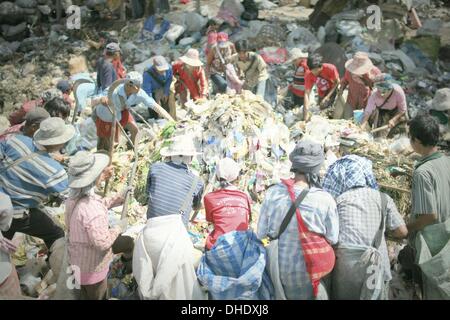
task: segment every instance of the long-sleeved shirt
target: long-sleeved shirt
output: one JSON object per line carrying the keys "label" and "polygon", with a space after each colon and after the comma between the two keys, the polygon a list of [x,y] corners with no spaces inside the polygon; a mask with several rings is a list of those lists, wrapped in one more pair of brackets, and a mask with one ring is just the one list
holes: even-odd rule
{"label": "long-sleeved shirt", "polygon": [[173,77],[172,66],[167,70],[164,75],[158,73],[153,66],[144,71],[143,78],[143,83],[142,88],[150,97],[154,97],[155,91],[162,88],[164,93],[164,97],[168,97],[170,93],[170,88],[172,81]]}
{"label": "long-sleeved shirt", "polygon": [[111,198],[103,199],[95,194],[79,199],[81,200],[69,198],[66,202],[65,224],[69,227],[68,254],[70,264],[80,268],[80,285],[86,285],[95,284],[106,278],[113,255],[111,248],[114,242],[120,233],[120,228],[114,228],[110,229],[108,223],[108,209],[120,204],[122,199],[119,195]]}
{"label": "long-sleeved shirt", "polygon": [[[259,83],[268,79],[269,78],[269,74],[267,70],[267,66],[265,62],[261,56],[255,53],[249,53],[249,58],[245,61],[240,60],[238,54],[234,54],[230,59],[231,63],[236,65],[238,69],[240,74],[245,80],[244,89],[251,90],[256,87]],[[256,59],[254,63],[252,59]]]}
{"label": "long-sleeved shirt", "polygon": [[[366,116],[370,116],[376,109],[380,107],[384,110],[392,110],[396,109],[400,112],[406,112],[407,110],[406,96],[402,88],[398,85],[394,83],[393,94],[384,98],[378,90],[374,90],[368,100],[368,102],[364,112]],[[385,102],[386,98],[388,100]]]}
{"label": "long-sleeved shirt", "polygon": [[103,91],[104,90],[108,87],[116,80],[117,80],[117,75],[113,65],[111,61],[108,60],[103,57],[102,57],[97,60],[96,70],[97,72],[97,85],[98,89]]}
{"label": "long-sleeved shirt", "polygon": [[[313,298],[313,291],[310,278],[307,271],[300,242],[298,228],[298,224],[295,214],[283,234],[279,237],[279,257],[280,279],[284,289],[287,298],[304,300]],[[335,202],[333,198],[329,193],[317,188],[311,188],[309,193],[299,207],[303,220],[309,231],[323,235],[332,244],[337,243],[339,234],[339,219]],[[273,237],[278,235],[279,229],[282,222],[292,204],[292,202],[286,186],[282,184],[277,184],[268,190],[260,210],[260,214],[257,231],[258,238],[262,239],[269,235]],[[298,197],[302,190],[301,188],[295,187],[295,196]]]}
{"label": "long-sleeved shirt", "polygon": [[381,74],[381,71],[377,67],[373,67],[369,72],[361,77],[353,75],[348,71],[346,71],[341,83],[342,87],[348,86],[348,92],[347,103],[355,109],[363,109],[367,104],[368,99],[372,91],[373,81],[374,77]]}
{"label": "long-sleeved shirt", "polygon": [[[68,178],[66,172],[63,167],[46,152],[41,150],[36,146],[31,138],[23,135],[17,134],[7,140],[0,143],[0,191],[10,196],[15,208],[34,208],[38,206],[52,194],[58,194],[67,190],[68,186]],[[33,153],[37,154],[12,167],[6,168],[15,161],[21,158],[26,157]]]}
{"label": "long-sleeved shirt", "polygon": [[[123,83],[117,87],[113,93],[112,97],[112,101],[116,111],[117,122],[121,120],[121,112],[127,109],[135,106],[142,102],[146,107],[153,109],[156,103],[154,99],[147,94],[144,90],[140,89],[137,93],[127,96],[125,92],[125,87]],[[106,106],[102,105],[98,105],[95,110],[97,115],[102,121],[107,122],[113,122],[113,115]],[[124,105],[122,102],[123,99]]]}
{"label": "long-sleeved shirt", "polygon": [[173,75],[181,80],[177,84],[177,94],[186,90],[186,89],[190,91],[191,99],[196,100],[207,96],[208,92],[208,82],[203,68],[200,67],[193,69],[192,73],[188,72],[183,62],[178,61],[173,64]]}

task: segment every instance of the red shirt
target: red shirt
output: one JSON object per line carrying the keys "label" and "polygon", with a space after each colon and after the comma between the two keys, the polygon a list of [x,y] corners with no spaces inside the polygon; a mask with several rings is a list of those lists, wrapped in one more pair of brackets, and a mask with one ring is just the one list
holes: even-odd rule
{"label": "red shirt", "polygon": [[206,214],[206,220],[214,224],[214,230],[209,235],[206,241],[206,248],[210,250],[220,236],[229,232],[236,231],[244,231],[248,230],[249,224],[249,217],[251,210],[250,200],[249,196],[239,190],[225,189],[221,189],[207,194],[204,198],[204,203]]}
{"label": "red shirt", "polygon": [[373,84],[373,80],[376,76],[381,74],[381,71],[377,67],[373,67],[367,74],[363,75],[361,79],[352,75],[349,71],[346,71],[344,77],[341,81],[342,86],[348,85],[348,92],[347,103],[355,109],[363,109],[367,106],[368,99],[372,91]]}
{"label": "red shirt", "polygon": [[339,79],[339,74],[337,69],[333,64],[324,63],[323,68],[321,72],[317,78],[309,69],[305,75],[305,86],[306,90],[311,90],[315,83],[317,85],[318,91],[320,97],[324,97],[334,86],[334,82]]}
{"label": "red shirt", "polygon": [[309,69],[307,65],[307,59],[302,59],[297,65],[295,70],[294,79],[292,84],[290,84],[289,89],[295,95],[300,97],[304,97],[305,85],[305,73],[310,70]]}
{"label": "red shirt", "polygon": [[118,59],[114,59],[112,60],[112,64],[115,70],[117,77],[117,79],[124,79],[126,76],[125,68],[124,68],[120,58]]}
{"label": "red shirt", "polygon": [[183,83],[177,81],[177,94],[186,90],[184,83],[191,94],[191,99],[196,100],[202,98],[206,96],[208,91],[208,85],[205,73],[202,67],[198,67],[193,70],[192,75],[189,74],[184,67],[184,62],[178,61],[173,64],[173,75],[181,80]]}

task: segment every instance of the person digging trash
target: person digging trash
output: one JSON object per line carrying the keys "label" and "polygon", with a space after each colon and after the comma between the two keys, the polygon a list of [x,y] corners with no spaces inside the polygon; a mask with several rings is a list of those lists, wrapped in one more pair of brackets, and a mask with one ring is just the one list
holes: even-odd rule
{"label": "person digging trash", "polygon": [[294,65],[295,70],[293,82],[290,84],[288,88],[293,98],[294,107],[299,107],[304,105],[305,85],[305,74],[309,69],[307,63],[308,53],[304,52],[301,49],[295,48],[290,51],[290,59],[285,63]]}
{"label": "person digging trash", "polygon": [[65,124],[61,118],[51,117],[41,122],[40,127],[35,133],[33,139],[24,135],[15,135],[6,141],[0,142],[0,191],[11,197],[14,208],[14,217],[10,229],[4,233],[5,238],[12,240],[15,233],[19,232],[42,239],[49,251],[49,263],[54,275],[58,277],[62,257],[64,253],[64,231],[51,217],[44,207],[44,203],[52,194],[61,197],[68,189],[68,177],[62,165],[52,158],[49,153],[56,152],[62,149],[67,142],[74,136],[75,130],[72,125]]}
{"label": "person digging trash", "polygon": [[70,193],[66,201],[65,222],[68,227],[67,244],[68,249],[69,265],[75,265],[80,268],[79,283],[81,287],[80,298],[84,300],[102,300],[107,298],[107,277],[109,266],[114,254],[123,253],[121,260],[128,265],[128,273],[131,273],[131,265],[134,242],[131,237],[121,235],[127,228],[127,218],[121,220],[111,229],[108,224],[108,210],[122,204],[125,199],[127,193],[133,190],[128,187],[121,193],[108,198],[102,198],[94,193],[97,184],[112,175],[112,167],[108,167],[109,156],[101,153],[91,153],[87,151],[81,151],[70,158],[68,174]]}
{"label": "person digging trash", "polygon": [[176,95],[178,95],[180,99],[180,103],[183,107],[188,100],[188,92],[191,100],[197,101],[200,99],[206,99],[208,95],[208,83],[204,69],[203,64],[200,60],[198,50],[190,48],[183,57],[182,55],[173,65],[173,75],[177,80],[176,87]]}
{"label": "person digging trash", "polygon": [[345,65],[346,69],[344,77],[341,81],[341,85],[339,91],[338,96],[342,96],[343,91],[348,87],[348,94],[346,103],[343,109],[334,114],[336,119],[352,119],[354,110],[363,109],[366,107],[368,100],[371,95],[374,84],[375,77],[380,75],[381,71],[376,67],[374,66],[367,53],[363,52],[356,52],[352,59],[348,60]]}
{"label": "person digging trash", "polygon": [[[175,119],[176,117],[176,110],[174,93],[171,89],[173,74],[172,67],[163,56],[155,56],[153,59],[153,65],[144,71],[142,89],[160,105]],[[150,112],[150,118],[157,118],[158,114],[152,110]]]}
{"label": "person digging trash", "polygon": [[[128,74],[123,84],[119,84],[112,94],[112,103],[116,111],[116,119],[124,129],[128,129],[131,134],[131,141],[135,144],[135,138],[139,130],[130,109],[142,102],[147,107],[154,110],[167,120],[173,121],[173,119],[162,107],[158,105],[152,97],[148,96],[146,92],[141,88],[142,80],[142,75],[134,70]],[[109,101],[107,97],[101,97],[99,100],[102,102],[95,107],[97,135],[98,139],[97,150],[109,150],[113,117],[113,115],[108,106]],[[115,140],[117,143],[120,130],[117,125],[115,132]]]}
{"label": "person digging trash", "polygon": [[340,80],[337,68],[333,64],[323,63],[323,57],[319,54],[313,54],[308,57],[307,64],[309,69],[305,74],[305,89],[304,102],[303,117],[304,121],[309,121],[309,114],[308,114],[310,103],[310,92],[315,84],[317,87],[319,98],[319,106],[321,110],[323,110],[333,105],[337,92]]}
{"label": "person digging trash", "polygon": [[364,117],[361,123],[361,127],[367,129],[367,124],[369,124],[373,130],[384,127],[387,129],[385,133],[387,136],[396,127],[402,123],[405,123],[408,118],[406,96],[404,91],[393,79],[391,75],[387,74],[381,74],[374,79],[375,83],[374,85],[376,89],[370,96],[366,107],[364,111]]}

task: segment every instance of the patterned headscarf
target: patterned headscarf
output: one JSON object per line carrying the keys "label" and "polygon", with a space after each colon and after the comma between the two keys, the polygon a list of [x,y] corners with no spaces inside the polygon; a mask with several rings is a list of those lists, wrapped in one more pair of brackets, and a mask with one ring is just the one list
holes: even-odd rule
{"label": "patterned headscarf", "polygon": [[393,88],[396,83],[392,76],[389,74],[384,73],[374,78],[374,86],[377,88],[388,90],[394,89]]}
{"label": "patterned headscarf", "polygon": [[335,198],[349,190],[358,187],[368,187],[374,189],[379,189],[372,169],[372,162],[366,158],[354,155],[350,155],[343,157],[330,166],[326,174],[322,185],[323,189],[333,195]]}

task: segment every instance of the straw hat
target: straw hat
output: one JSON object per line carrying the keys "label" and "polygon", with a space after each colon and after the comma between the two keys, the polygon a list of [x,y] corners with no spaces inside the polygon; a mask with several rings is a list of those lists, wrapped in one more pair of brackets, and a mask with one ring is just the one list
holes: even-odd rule
{"label": "straw hat", "polygon": [[105,154],[97,153],[91,153],[87,151],[78,151],[74,156],[70,158],[68,172],[69,188],[82,188],[88,186],[94,182],[102,172],[108,165],[109,161],[109,156]]}
{"label": "straw hat", "polygon": [[443,88],[436,91],[434,98],[432,101],[431,109],[433,110],[440,111],[445,111],[450,110],[450,88]]}
{"label": "straw hat", "polygon": [[185,55],[180,57],[180,60],[185,63],[191,66],[195,67],[199,67],[203,65],[204,64],[200,61],[199,54],[198,50],[192,48],[188,50]]}
{"label": "straw hat", "polygon": [[357,75],[363,75],[367,73],[373,68],[373,64],[369,57],[367,53],[363,52],[356,52],[352,59],[348,60],[345,64],[345,68],[351,73]]}
{"label": "straw hat", "polygon": [[308,53],[303,51],[299,48],[293,48],[289,53],[289,60],[285,63],[291,63],[296,60],[302,58],[308,58]]}
{"label": "straw hat", "polygon": [[75,134],[75,128],[69,124],[65,124],[64,120],[60,118],[56,117],[48,118],[41,122],[40,127],[34,134],[34,141],[43,146],[50,146],[55,145],[64,144],[73,138]]}
{"label": "straw hat", "polygon": [[172,139],[172,144],[167,147],[163,147],[160,152],[161,155],[165,157],[176,156],[196,156],[202,153],[197,152],[194,144],[192,139],[188,136],[182,135],[184,136],[177,136]]}
{"label": "straw hat", "polygon": [[216,169],[216,174],[219,179],[223,179],[227,181],[228,182],[232,182],[238,178],[240,171],[240,167],[233,159],[229,158],[225,158],[220,160],[217,164]]}

